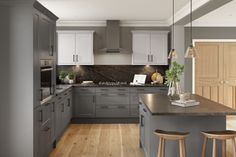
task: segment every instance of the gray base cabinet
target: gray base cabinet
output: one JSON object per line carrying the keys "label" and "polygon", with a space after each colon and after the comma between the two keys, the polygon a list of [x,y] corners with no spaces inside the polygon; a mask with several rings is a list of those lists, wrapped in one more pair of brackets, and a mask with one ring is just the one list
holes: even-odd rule
{"label": "gray base cabinet", "polygon": [[167,93],[167,87],[74,87],[73,92],[73,118],[139,118],[139,94],[146,93]]}
{"label": "gray base cabinet", "polygon": [[73,91],[73,117],[86,117],[88,118],[95,117],[95,88],[81,88],[75,87]]}

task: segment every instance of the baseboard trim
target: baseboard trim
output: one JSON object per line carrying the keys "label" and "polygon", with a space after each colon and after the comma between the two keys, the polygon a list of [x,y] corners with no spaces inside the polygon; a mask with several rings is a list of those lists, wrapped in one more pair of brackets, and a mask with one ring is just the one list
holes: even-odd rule
{"label": "baseboard trim", "polygon": [[71,123],[74,124],[108,124],[113,123],[117,124],[118,123],[128,123],[126,124],[133,123],[139,123],[139,118],[135,117],[133,118],[72,118]]}

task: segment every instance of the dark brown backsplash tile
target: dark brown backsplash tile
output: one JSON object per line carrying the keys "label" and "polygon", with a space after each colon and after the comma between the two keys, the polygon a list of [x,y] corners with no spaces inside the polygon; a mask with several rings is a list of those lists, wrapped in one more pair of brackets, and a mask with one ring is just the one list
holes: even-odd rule
{"label": "dark brown backsplash tile", "polygon": [[[57,66],[57,77],[60,71],[75,72],[77,77],[76,78],[76,83],[80,83],[83,81],[93,81],[97,83],[101,81],[107,81],[126,82],[132,82],[133,80],[134,74],[146,74],[147,76],[146,83],[151,83],[151,76],[156,70],[164,76],[165,72],[168,68],[168,66],[143,66],[123,65],[95,65],[91,66]],[[60,83],[59,79],[56,83]]]}

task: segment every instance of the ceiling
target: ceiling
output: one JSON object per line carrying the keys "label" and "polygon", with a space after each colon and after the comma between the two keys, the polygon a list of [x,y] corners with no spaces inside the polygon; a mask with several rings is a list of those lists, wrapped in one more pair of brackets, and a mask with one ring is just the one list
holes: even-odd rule
{"label": "ceiling", "polygon": [[204,27],[202,26],[215,27],[235,27],[236,25],[236,0],[234,0],[230,2],[211,12],[194,21],[193,24],[195,26],[199,26]]}
{"label": "ceiling", "polygon": [[[37,0],[41,3],[55,14],[62,20],[86,21],[101,21],[109,19],[114,19],[134,21],[164,21],[168,20],[171,16],[172,12],[172,0]],[[177,11],[184,7],[190,0],[175,0],[175,7],[176,11]]]}

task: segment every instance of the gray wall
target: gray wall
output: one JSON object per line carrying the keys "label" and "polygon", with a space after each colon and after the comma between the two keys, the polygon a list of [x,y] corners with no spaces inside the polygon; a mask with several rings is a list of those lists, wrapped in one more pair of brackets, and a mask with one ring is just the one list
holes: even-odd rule
{"label": "gray wall", "polygon": [[[184,60],[185,44],[185,37],[184,26],[182,25],[175,25],[175,32],[174,36],[175,48],[177,52],[178,58],[176,59],[172,59],[172,61],[175,61],[179,63],[180,64],[184,65]],[[184,74],[183,74],[180,79],[181,80],[180,82],[181,88],[184,92],[185,88],[184,83],[185,82],[184,78]]]}
{"label": "gray wall", "polygon": [[0,109],[0,127],[1,132],[0,137],[0,156],[11,157],[33,157],[33,25],[32,8],[27,5],[3,6],[0,1],[0,22],[1,20],[0,29],[0,61],[1,79],[0,83],[1,91],[0,98],[1,102]]}
{"label": "gray wall", "polygon": [[[193,39],[236,39],[236,27],[195,27],[193,30]],[[188,59],[186,59],[185,62],[185,89],[188,91],[192,91],[192,61]],[[187,48],[190,43],[190,31],[189,27],[186,27],[185,30],[185,46],[186,50]]]}
{"label": "gray wall", "polygon": [[96,65],[128,65],[131,63],[132,57],[132,53],[131,55],[132,49],[132,35],[131,31],[134,30],[155,30],[162,31],[160,30],[166,31],[170,31],[170,27],[121,27],[120,32],[121,30],[120,38],[121,36],[120,42],[120,46],[125,49],[129,51],[131,53],[125,54],[124,53],[112,54],[102,53],[98,50],[105,48],[106,46],[106,27],[57,27],[57,30],[93,30],[95,31],[94,40],[94,48],[95,56],[94,61]]}

